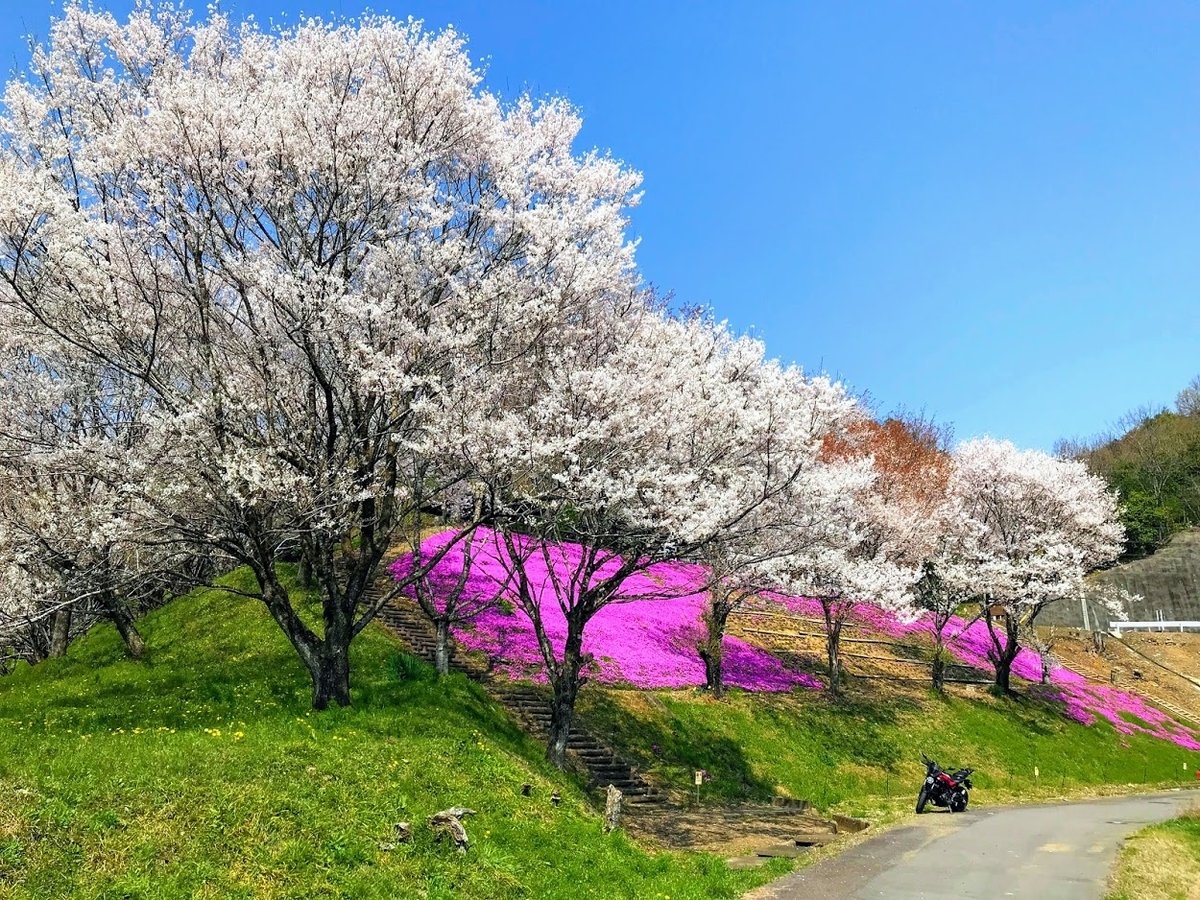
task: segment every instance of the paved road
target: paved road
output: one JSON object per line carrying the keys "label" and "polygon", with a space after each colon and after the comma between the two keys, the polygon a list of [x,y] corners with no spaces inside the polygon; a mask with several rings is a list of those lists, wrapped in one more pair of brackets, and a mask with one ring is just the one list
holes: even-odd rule
{"label": "paved road", "polygon": [[940,810],[920,817],[911,825],[896,828],[811,868],[789,875],[751,895],[758,900],[979,900],[1011,897],[1029,900],[1097,900],[1103,896],[1104,885],[1122,839],[1146,825],[1171,818],[1195,796],[1185,792],[1054,805],[973,810],[956,816]]}

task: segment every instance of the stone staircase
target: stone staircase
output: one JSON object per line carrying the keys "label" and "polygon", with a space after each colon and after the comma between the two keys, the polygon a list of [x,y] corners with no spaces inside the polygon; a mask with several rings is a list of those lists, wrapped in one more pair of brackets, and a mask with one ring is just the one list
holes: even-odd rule
{"label": "stone staircase", "polygon": [[[398,600],[383,606],[376,619],[402,641],[416,656],[433,666],[435,657],[436,636],[431,624],[427,622],[414,602],[403,600]],[[450,649],[450,666],[452,670],[462,673],[472,680],[482,682],[486,674],[480,667],[471,665],[456,652],[456,646],[451,642]],[[368,602],[374,602],[373,591],[368,593]]]}
{"label": "stone staircase", "polygon": [[[663,805],[667,800],[666,795],[641,777],[628,762],[574,722],[567,746],[569,756],[587,772],[590,787],[603,790],[611,783],[623,793],[627,806]],[[535,686],[519,683],[504,683],[492,681],[484,685],[491,696],[503,705],[521,721],[529,733],[543,741],[548,740],[550,720],[550,698],[547,692]]]}
{"label": "stone staircase", "polygon": [[[665,793],[645,780],[634,768],[611,748],[589,733],[576,720],[568,740],[568,758],[587,776],[590,788],[601,792],[611,783],[623,793],[627,808],[665,808],[669,801]],[[519,722],[530,735],[544,742],[548,739],[550,719],[550,696],[546,690],[533,685],[502,681],[492,677],[487,667],[459,653],[452,640],[450,650],[450,668],[477,682]],[[436,635],[432,625],[414,601],[400,598],[384,606],[376,618],[407,645],[415,655],[432,664],[435,655]],[[367,602],[373,602],[381,596],[382,586],[376,586],[368,593]]]}

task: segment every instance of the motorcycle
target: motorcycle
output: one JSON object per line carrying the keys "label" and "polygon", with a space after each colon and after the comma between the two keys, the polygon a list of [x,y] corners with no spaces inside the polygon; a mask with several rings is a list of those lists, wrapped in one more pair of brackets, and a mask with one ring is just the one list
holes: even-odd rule
{"label": "motorcycle", "polygon": [[973,787],[969,776],[974,772],[973,768],[962,768],[950,774],[941,769],[935,761],[922,754],[922,759],[926,767],[926,776],[917,798],[916,809],[917,814],[922,813],[928,803],[949,808],[951,812],[964,812],[968,804],[968,790]]}

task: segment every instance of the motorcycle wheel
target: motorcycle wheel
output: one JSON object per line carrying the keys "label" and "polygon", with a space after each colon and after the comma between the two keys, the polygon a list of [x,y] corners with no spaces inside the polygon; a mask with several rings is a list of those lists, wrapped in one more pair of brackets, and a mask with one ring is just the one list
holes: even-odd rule
{"label": "motorcycle wheel", "polygon": [[968,794],[964,791],[954,797],[950,805],[951,811],[956,813],[965,811],[968,804]]}
{"label": "motorcycle wheel", "polygon": [[916,813],[920,815],[924,811],[929,795],[927,787],[923,786],[919,793],[916,804]]}

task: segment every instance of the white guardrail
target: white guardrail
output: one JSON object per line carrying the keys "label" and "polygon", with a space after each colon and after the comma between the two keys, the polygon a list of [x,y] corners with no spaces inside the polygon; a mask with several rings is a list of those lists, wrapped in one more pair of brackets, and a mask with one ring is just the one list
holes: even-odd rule
{"label": "white guardrail", "polygon": [[1181,632],[1191,629],[1200,630],[1200,621],[1183,621],[1156,620],[1152,621],[1132,622],[1129,621],[1110,622],[1109,632],[1119,638],[1122,631],[1145,630],[1165,631],[1169,630],[1173,631],[1177,630]]}

